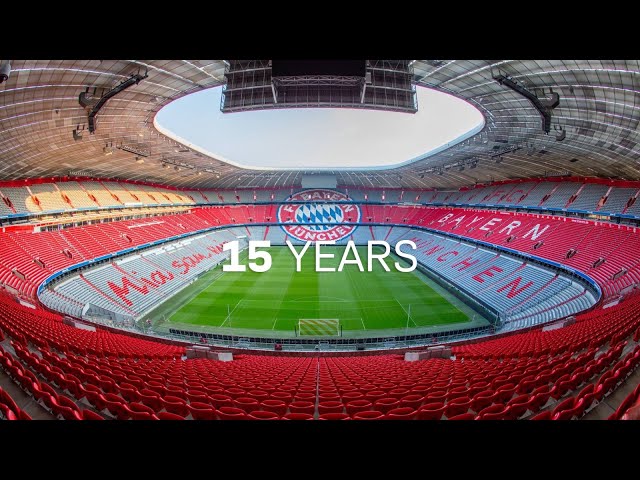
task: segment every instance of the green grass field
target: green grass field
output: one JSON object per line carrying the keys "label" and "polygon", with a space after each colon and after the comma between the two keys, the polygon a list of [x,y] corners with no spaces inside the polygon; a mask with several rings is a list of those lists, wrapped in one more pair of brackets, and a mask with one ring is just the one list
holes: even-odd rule
{"label": "green grass field", "polygon": [[[397,258],[387,257],[386,262],[391,271],[387,273],[376,260],[373,272],[360,272],[356,265],[347,265],[342,272],[316,272],[313,247],[303,258],[301,272],[295,272],[295,259],[287,247],[271,247],[269,251],[273,260],[272,268],[266,273],[244,272],[222,272],[221,265],[215,268],[152,313],[155,318],[165,317],[168,326],[189,325],[293,332],[300,319],[338,319],[343,331],[409,328],[465,323],[469,317],[432,288],[416,272],[406,273],[398,272],[393,265]],[[323,259],[322,266],[338,266],[345,247],[333,247],[334,259]],[[366,247],[357,247],[366,270]],[[241,254],[242,264],[245,255]]]}

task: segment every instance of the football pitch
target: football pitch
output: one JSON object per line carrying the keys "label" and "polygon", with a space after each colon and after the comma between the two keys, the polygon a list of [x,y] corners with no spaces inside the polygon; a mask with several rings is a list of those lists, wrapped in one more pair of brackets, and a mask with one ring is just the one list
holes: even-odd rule
{"label": "football pitch", "polygon": [[[271,270],[259,274],[248,269],[244,272],[223,272],[220,264],[152,312],[151,317],[168,327],[177,328],[200,326],[287,332],[293,334],[317,334],[338,335],[340,331],[402,329],[468,323],[471,311],[449,294],[438,293],[434,284],[429,285],[426,278],[416,271],[407,273],[397,271],[393,264],[400,259],[392,254],[384,260],[391,270],[387,273],[377,260],[373,264],[373,271],[360,272],[357,265],[346,265],[342,272],[316,272],[313,247],[303,256],[301,272],[296,272],[295,258],[287,247],[271,247],[269,251],[273,260]],[[323,252],[334,252],[334,258],[322,259],[322,266],[338,266],[345,247],[324,247]],[[357,247],[366,271],[367,261],[367,247]],[[321,324],[318,332],[313,331],[314,322]],[[245,263],[246,252],[241,252],[241,263]],[[300,319],[305,319],[301,330]]]}

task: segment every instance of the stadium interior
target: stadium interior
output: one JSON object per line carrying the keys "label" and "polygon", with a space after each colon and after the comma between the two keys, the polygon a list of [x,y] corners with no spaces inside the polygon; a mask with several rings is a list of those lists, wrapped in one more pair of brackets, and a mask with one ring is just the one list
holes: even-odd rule
{"label": "stadium interior", "polygon": [[[640,420],[640,99],[639,60],[377,60],[332,62],[257,60],[0,60],[0,420]],[[481,130],[423,157],[388,168],[244,168],[160,129],[155,120],[161,109],[184,96],[222,87],[222,113],[241,117],[245,112],[299,108],[364,109],[411,115],[430,106],[416,103],[416,87],[436,90],[469,103],[484,116]],[[296,273],[281,260],[287,240],[298,246],[327,239],[343,249],[350,239],[366,251],[367,241],[415,242],[418,269],[410,275],[378,271],[335,275]],[[268,273],[219,273],[230,255],[223,245],[238,240],[244,252],[250,240],[271,241],[275,267]]]}

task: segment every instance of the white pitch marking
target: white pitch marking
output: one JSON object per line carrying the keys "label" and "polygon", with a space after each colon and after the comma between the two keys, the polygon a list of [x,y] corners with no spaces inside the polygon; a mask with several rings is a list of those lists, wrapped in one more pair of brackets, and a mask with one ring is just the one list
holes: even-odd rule
{"label": "white pitch marking", "polygon": [[230,319],[231,315],[237,308],[242,302],[242,298],[235,306],[228,315],[220,326],[221,327],[223,327],[228,320]]}
{"label": "white pitch marking", "polygon": [[[396,297],[395,300],[398,304],[403,310],[407,316],[408,318],[409,316],[409,315],[407,311],[397,299]],[[413,319],[411,318],[409,318],[414,325],[416,328],[417,326],[417,325]]]}

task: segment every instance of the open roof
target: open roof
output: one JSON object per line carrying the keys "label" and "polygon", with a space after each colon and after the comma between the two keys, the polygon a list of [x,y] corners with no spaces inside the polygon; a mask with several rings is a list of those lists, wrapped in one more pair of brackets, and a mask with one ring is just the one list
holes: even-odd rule
{"label": "open roof", "polygon": [[[638,124],[640,120],[639,60],[567,60],[563,61],[531,60],[418,60],[413,63],[415,83],[448,93],[468,101],[483,113],[487,124],[481,132],[453,147],[408,165],[383,171],[335,171],[342,185],[429,187],[453,188],[478,182],[535,176],[566,174],[633,179],[640,179],[640,156]],[[225,63],[221,60],[102,60],[11,60],[11,76],[0,88],[0,179],[78,175],[90,175],[152,181],[179,186],[216,187],[289,185],[299,183],[302,171],[267,172],[240,168],[185,147],[162,134],[153,126],[156,113],[171,101],[190,93],[221,85],[224,81]],[[87,110],[78,103],[79,94],[86,91],[100,96],[140,71],[149,76],[111,98],[98,113],[96,133],[88,134]],[[545,101],[558,93],[559,105],[551,111],[549,133],[543,132],[541,115],[532,102],[520,93],[495,79],[499,74]],[[179,171],[162,167],[166,162],[183,166]],[[80,129],[82,138],[72,136],[73,129]]]}

